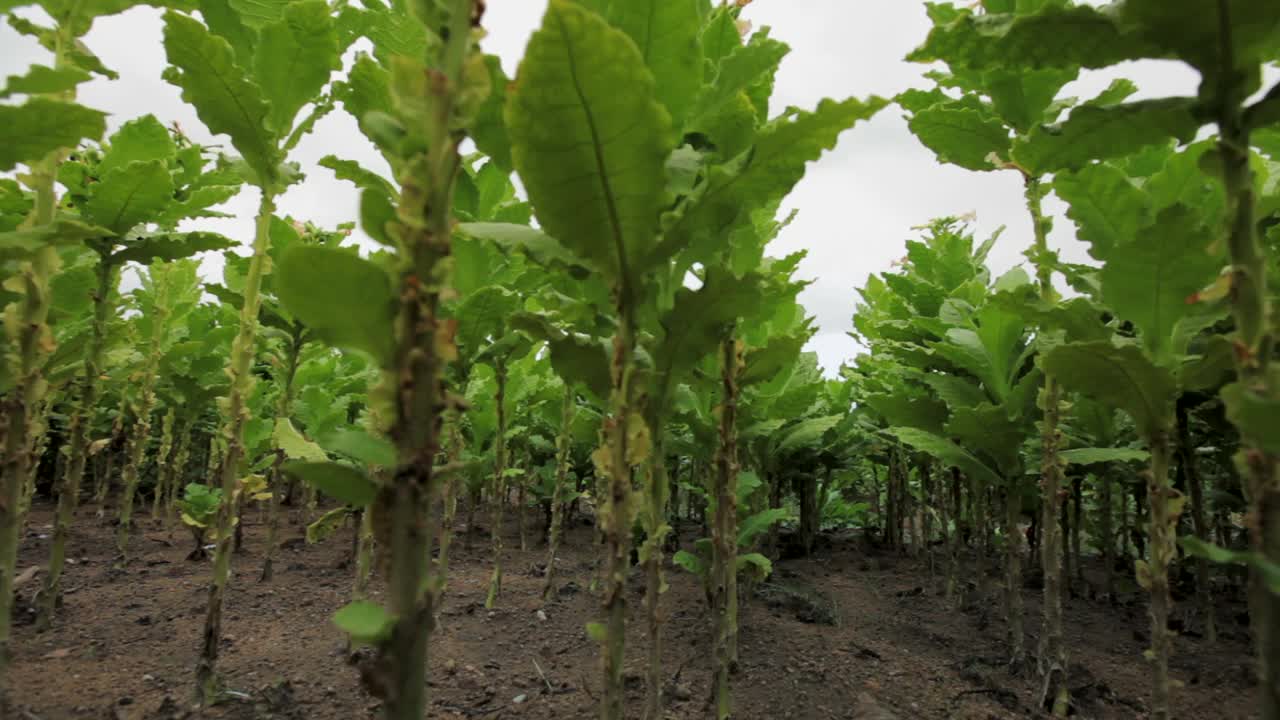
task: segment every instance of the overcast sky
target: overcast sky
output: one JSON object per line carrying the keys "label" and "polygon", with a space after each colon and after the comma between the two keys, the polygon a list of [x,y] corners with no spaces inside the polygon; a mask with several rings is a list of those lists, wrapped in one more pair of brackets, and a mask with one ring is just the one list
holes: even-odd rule
{"label": "overcast sky", "polygon": [[[893,106],[843,136],[836,150],[813,165],[782,210],[798,209],[800,214],[769,249],[774,256],[807,249],[799,274],[815,283],[800,297],[821,328],[811,344],[828,373],[859,351],[848,335],[857,289],[870,274],[886,270],[904,254],[904,241],[917,233],[912,228],[939,216],[975,214],[975,232],[983,238],[1002,225],[1007,227],[990,260],[997,275],[1022,261],[1021,253],[1031,240],[1031,225],[1023,206],[1019,176],[1013,173],[977,173],[942,165],[910,135],[900,110]],[[901,59],[926,37],[929,26],[923,3],[912,0],[757,0],[744,14],[756,27],[772,26],[772,36],[792,45],[776,83],[773,113],[789,105],[812,108],[821,98],[894,94],[911,86],[929,87],[921,75],[927,68]],[[109,129],[148,111],[165,123],[176,121],[198,142],[211,140],[191,109],[180,100],[178,89],[160,79],[165,63],[158,10],[139,8],[97,22],[85,41],[121,78],[117,81],[96,80],[81,87],[80,102],[111,113]],[[279,212],[328,227],[357,217],[358,198],[354,189],[314,163],[330,152],[378,167],[386,167],[346,113],[335,110],[292,154],[309,176],[280,199]],[[513,74],[528,37],[538,23],[547,0],[488,0],[486,50],[500,56],[509,74]],[[1136,80],[1144,97],[1194,93],[1197,76],[1185,66],[1169,62],[1142,62],[1104,73],[1088,73],[1063,91],[1065,95],[1089,96],[1120,75]],[[0,74],[17,74],[34,62],[48,63],[48,53],[4,25],[0,27]],[[250,242],[256,195],[247,190],[226,209],[239,217],[233,221],[204,221],[201,226]],[[1067,260],[1081,261],[1087,256],[1053,198],[1047,208],[1060,217],[1051,240]],[[215,255],[204,262],[209,275],[218,276],[222,260]]]}

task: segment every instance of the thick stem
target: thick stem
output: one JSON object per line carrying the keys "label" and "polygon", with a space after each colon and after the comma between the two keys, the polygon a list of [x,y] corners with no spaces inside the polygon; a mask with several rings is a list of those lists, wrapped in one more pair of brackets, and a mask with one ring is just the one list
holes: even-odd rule
{"label": "thick stem", "polygon": [[[1180,401],[1176,409],[1177,453],[1178,465],[1190,495],[1193,530],[1195,537],[1205,543],[1211,542],[1206,515],[1204,492],[1190,432],[1188,407]],[[1195,562],[1197,610],[1203,619],[1205,640],[1210,643],[1216,642],[1216,627],[1209,583],[1209,564],[1205,557],[1197,557]]]}
{"label": "thick stem", "polygon": [[629,292],[619,290],[618,295],[619,325],[614,337],[611,370],[610,416],[606,419],[603,430],[607,445],[597,453],[606,470],[602,479],[606,489],[600,523],[606,557],[602,587],[602,605],[606,618],[603,657],[604,686],[601,704],[601,720],[623,720],[625,695],[623,676],[626,607],[625,584],[630,568],[630,555],[634,515],[630,437],[633,425],[641,421],[631,402],[631,381],[632,359],[635,349],[635,323]]}
{"label": "thick stem", "polygon": [[646,535],[640,554],[640,562],[645,566],[646,582],[645,608],[648,622],[648,646],[646,676],[646,704],[644,717],[648,720],[663,720],[662,632],[661,596],[666,590],[662,569],[663,544],[670,529],[666,522],[666,508],[669,488],[663,438],[664,429],[660,420],[651,424],[650,431],[653,438],[652,449],[646,465],[646,485],[644,495],[643,525]]}
{"label": "thick stem", "polygon": [[1155,720],[1169,720],[1170,714],[1168,665],[1172,648],[1172,635],[1167,628],[1171,604],[1168,579],[1168,568],[1176,553],[1174,538],[1177,516],[1174,511],[1173,502],[1177,494],[1168,481],[1171,450],[1167,433],[1161,432],[1147,439],[1151,455],[1150,476],[1148,482],[1148,494],[1151,521],[1150,526],[1151,552],[1148,566],[1149,580],[1153,674],[1153,696],[1151,717]]}
{"label": "thick stem", "polygon": [[1025,663],[1021,560],[1021,539],[1018,527],[1018,522],[1021,515],[1021,495],[1015,481],[1009,480],[1009,486],[1004,489],[1004,498],[1005,590],[1006,596],[1005,603],[1009,665],[1012,672],[1020,672]]}
{"label": "thick stem", "polygon": [[503,530],[506,495],[507,448],[506,439],[507,421],[505,407],[505,392],[507,377],[507,369],[504,359],[499,359],[495,367],[496,381],[495,401],[497,410],[497,427],[495,441],[494,475],[491,500],[491,538],[493,557],[493,566],[485,608],[492,609],[495,605],[501,590],[502,573],[501,564],[501,555],[503,548]]}
{"label": "thick stem", "polygon": [[202,650],[196,665],[196,684],[197,702],[207,706],[216,700],[219,688],[216,666],[221,642],[223,601],[229,576],[236,507],[235,497],[240,461],[244,454],[244,427],[250,416],[246,403],[255,381],[250,371],[255,352],[261,284],[269,241],[269,228],[275,207],[273,195],[264,188],[259,205],[253,251],[244,285],[244,303],[241,311],[239,332],[233,342],[228,371],[231,381],[225,408],[226,424],[223,433],[226,443],[226,451],[219,468],[223,500],[218,513],[213,575],[209,588],[207,610],[202,635]]}
{"label": "thick stem", "polygon": [[555,564],[560,542],[565,510],[564,495],[567,481],[572,443],[572,425],[575,407],[575,396],[572,386],[566,382],[562,413],[562,425],[557,441],[556,472],[552,496],[552,511],[551,522],[548,532],[548,557],[542,598],[544,602],[549,602],[556,592],[555,579]]}
{"label": "thick stem", "polygon": [[1102,474],[1102,495],[1099,510],[1101,517],[1101,540],[1103,559],[1105,570],[1105,591],[1109,601],[1115,603],[1115,534],[1113,524],[1113,476],[1111,467],[1104,467]]}
{"label": "thick stem", "polygon": [[79,401],[71,416],[68,431],[68,459],[62,480],[47,570],[44,580],[36,629],[43,630],[50,628],[60,599],[62,570],[64,566],[66,546],[71,524],[79,499],[80,488],[88,456],[90,426],[98,395],[98,387],[108,319],[114,307],[112,300],[118,281],[118,269],[108,262],[100,261],[97,273],[91,341],[85,356],[84,375],[81,381]]}
{"label": "thick stem", "polygon": [[719,409],[719,442],[716,453],[712,487],[715,505],[712,538],[713,555],[710,581],[712,590],[714,633],[712,692],[717,720],[723,720],[731,716],[730,676],[735,663],[737,611],[737,561],[736,494],[738,467],[737,454],[737,424],[738,378],[742,364],[741,349],[731,333],[722,341],[720,350],[721,384],[721,403]]}
{"label": "thick stem", "polygon": [[445,26],[433,29],[444,43],[427,49],[427,97],[412,100],[426,103],[423,152],[415,152],[400,165],[401,194],[397,210],[397,234],[400,245],[399,306],[396,322],[397,343],[391,369],[384,379],[394,388],[396,414],[390,434],[397,448],[398,466],[389,484],[383,484],[375,505],[375,525],[390,524],[388,596],[393,625],[388,638],[379,647],[377,666],[382,669],[383,716],[388,720],[421,720],[425,712],[428,638],[434,627],[432,582],[429,576],[432,543],[438,534],[431,508],[437,492],[434,462],[439,449],[441,418],[450,403],[443,378],[450,356],[456,354],[451,327],[438,317],[442,291],[449,283],[454,183],[460,162],[458,147],[464,134],[455,128],[455,99],[463,84],[463,67],[473,47],[476,0],[448,0]]}
{"label": "thick stem", "polygon": [[174,443],[174,434],[175,410],[171,407],[166,412],[162,421],[162,432],[160,445],[156,454],[156,480],[153,492],[152,503],[152,520],[156,522],[160,520],[164,497],[167,491],[170,480],[170,473]]}
{"label": "thick stem", "polygon": [[[1232,4],[1226,0],[1218,0],[1219,57],[1223,60],[1216,79],[1220,95],[1217,99],[1219,135],[1218,150],[1228,207],[1227,244],[1232,276],[1230,299],[1236,327],[1235,352],[1238,392],[1260,407],[1280,401],[1280,379],[1270,367],[1276,341],[1273,308],[1269,297],[1266,258],[1257,235],[1255,182],[1250,163],[1250,129],[1245,121],[1243,107],[1251,90],[1245,73],[1235,67],[1236,50],[1231,14]],[[1251,547],[1269,563],[1280,564],[1280,473],[1277,468],[1280,457],[1266,450],[1257,435],[1261,429],[1240,426],[1243,446],[1238,462],[1247,478]],[[1280,594],[1258,590],[1252,619],[1260,677],[1260,709],[1264,720],[1280,719]],[[1251,583],[1257,588],[1263,587],[1257,569],[1251,569]]]}

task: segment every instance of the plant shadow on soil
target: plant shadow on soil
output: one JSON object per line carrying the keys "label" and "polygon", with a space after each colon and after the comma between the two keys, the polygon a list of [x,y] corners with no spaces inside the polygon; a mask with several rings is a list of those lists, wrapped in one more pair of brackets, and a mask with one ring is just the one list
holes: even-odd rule
{"label": "plant shadow on soil", "polygon": [[[71,534],[64,608],[52,630],[36,634],[29,608],[38,577],[19,587],[11,680],[22,720],[219,718],[323,720],[377,717],[378,702],[362,690],[331,614],[349,600],[352,584],[350,528],[316,546],[304,543],[299,525],[285,525],[273,583],[257,583],[266,528],[257,510],[245,517],[245,551],[233,559],[234,576],[227,598],[220,668],[235,699],[199,713],[189,711],[194,665],[206,604],[209,563],[185,561],[191,539],[182,527],[169,532],[144,518],[132,544],[134,558],[125,570],[114,570],[113,529],[83,508]],[[1012,678],[1001,661],[1003,629],[995,577],[984,595],[969,582],[965,596],[949,603],[937,590],[924,561],[877,550],[853,534],[829,536],[812,558],[780,561],[770,582],[745,599],[741,610],[740,669],[733,682],[737,718],[912,720],[918,718],[994,719],[1038,717],[1039,680],[1034,671]],[[539,616],[545,546],[539,541],[520,552],[514,518],[508,518],[502,595],[494,612],[483,610],[491,565],[487,535],[455,539],[443,612],[430,644],[429,718],[594,718],[600,685],[597,653],[583,626],[598,616],[598,602],[589,589],[594,571],[591,527],[573,526],[557,565],[561,591]],[[1077,599],[1066,602],[1064,620],[1077,718],[1145,718],[1150,674],[1143,657],[1149,622],[1142,602],[1113,607],[1101,600]],[[1172,694],[1178,719],[1254,718],[1254,683],[1241,607],[1219,607],[1220,641],[1212,648],[1188,630],[1176,641],[1172,675],[1184,684]],[[677,568],[667,567],[670,590],[664,597],[667,719],[705,719],[711,656],[705,598],[697,580]],[[643,706],[645,638],[642,576],[637,570],[628,584],[628,716],[638,717]],[[21,547],[18,573],[46,559],[53,515],[49,502],[36,502]],[[1029,650],[1034,654],[1039,630],[1040,590],[1025,592]],[[1188,601],[1179,604],[1179,617],[1195,617]],[[381,599],[382,583],[374,579],[373,600]]]}

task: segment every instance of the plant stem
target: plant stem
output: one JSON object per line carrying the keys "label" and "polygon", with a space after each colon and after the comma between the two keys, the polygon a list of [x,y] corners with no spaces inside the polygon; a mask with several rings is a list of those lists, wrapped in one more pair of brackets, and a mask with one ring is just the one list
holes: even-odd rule
{"label": "plant stem", "polygon": [[551,523],[548,533],[548,556],[544,586],[542,595],[544,603],[549,602],[556,592],[555,579],[555,563],[560,542],[565,510],[564,503],[564,493],[567,480],[572,444],[572,425],[575,407],[575,394],[572,386],[566,382],[562,413],[562,425],[557,441],[556,472],[552,497],[552,514]]}
{"label": "plant stem", "polygon": [[716,720],[724,720],[731,716],[730,674],[736,661],[735,655],[737,615],[737,564],[736,493],[738,466],[737,455],[737,428],[738,378],[742,365],[742,357],[740,348],[731,331],[722,342],[720,350],[721,384],[721,403],[719,409],[719,440],[715,460],[716,467],[712,482],[715,510],[712,531],[712,563],[710,583],[712,588],[714,637],[712,693]]}
{"label": "plant stem", "polygon": [[[421,720],[425,713],[428,638],[434,627],[433,600],[428,576],[431,547],[439,529],[432,526],[431,504],[437,493],[434,460],[439,450],[440,417],[450,404],[444,385],[445,365],[456,352],[451,328],[438,318],[441,291],[449,284],[447,269],[451,248],[453,189],[460,162],[458,148],[464,133],[455,128],[455,102],[463,84],[463,67],[473,47],[476,0],[449,0],[446,25],[434,29],[444,44],[428,48],[425,59],[427,97],[417,98],[428,106],[423,150],[406,159],[399,172],[401,191],[397,212],[397,231],[401,254],[398,289],[400,301],[396,320],[397,344],[388,381],[394,384],[395,416],[390,435],[398,450],[398,465],[389,485],[383,485],[373,509],[390,520],[388,598],[393,623],[389,638],[380,645],[377,662],[385,671],[383,716],[389,720]],[[387,522],[375,516],[375,525]]]}
{"label": "plant stem", "polygon": [[1014,674],[1021,671],[1025,662],[1024,637],[1024,619],[1023,615],[1020,535],[1018,527],[1018,522],[1021,515],[1021,493],[1016,481],[1009,477],[1006,486],[1003,490],[1005,515],[1004,519],[1005,577],[1007,636],[1009,655],[1009,667]]}
{"label": "plant stem", "polygon": [[644,496],[643,524],[646,535],[640,554],[640,562],[645,566],[646,582],[645,608],[648,622],[648,643],[646,677],[646,703],[644,717],[648,720],[662,720],[663,693],[661,596],[666,589],[662,571],[663,543],[670,528],[666,522],[668,483],[663,444],[663,428],[659,422],[651,425],[652,448],[646,466],[646,486]]}
{"label": "plant stem", "polygon": [[1166,720],[1170,717],[1168,664],[1171,652],[1172,637],[1168,629],[1168,620],[1171,607],[1168,578],[1168,566],[1176,554],[1174,538],[1177,516],[1172,510],[1172,501],[1177,493],[1171,486],[1168,479],[1171,453],[1168,433],[1160,432],[1147,439],[1151,456],[1148,496],[1151,521],[1150,525],[1151,545],[1149,568],[1150,583],[1151,645],[1153,668],[1153,696],[1151,717],[1155,720]]}
{"label": "plant stem", "polygon": [[118,520],[117,547],[122,565],[128,561],[128,547],[134,502],[145,452],[151,438],[152,415],[155,404],[155,387],[170,310],[169,305],[171,282],[169,265],[157,264],[151,267],[155,295],[152,337],[140,384],[136,423],[132,426],[127,444],[126,462],[122,470],[123,493],[121,498]]}
{"label": "plant stem", "polygon": [[[1205,502],[1202,479],[1199,472],[1189,426],[1189,410],[1181,400],[1176,407],[1177,454],[1178,466],[1190,496],[1192,523],[1194,536],[1202,542],[1211,542],[1205,511]],[[1211,644],[1216,642],[1216,628],[1213,604],[1209,584],[1209,564],[1206,558],[1198,556],[1195,560],[1196,571],[1196,606],[1203,619],[1205,641]]]}
{"label": "plant stem", "polygon": [[164,496],[168,486],[173,446],[173,429],[175,418],[174,408],[168,408],[162,422],[162,429],[161,442],[156,454],[156,478],[152,501],[152,521],[159,521]]}
{"label": "plant stem", "polygon": [[495,439],[495,470],[491,500],[491,539],[493,555],[493,566],[485,608],[492,609],[495,605],[501,590],[501,555],[503,548],[504,507],[506,502],[506,477],[507,461],[505,395],[507,372],[505,360],[500,358],[495,366],[496,382],[495,402],[497,411],[497,427]]}
{"label": "plant stem", "polygon": [[[285,479],[280,469],[284,459],[284,452],[277,447],[271,471],[268,528],[268,534],[263,564],[259,582],[270,582],[273,578],[273,558],[275,550],[279,524],[279,509],[285,490]],[[291,341],[286,359],[283,380],[283,385],[276,409],[276,423],[290,419],[294,389],[294,381],[304,343],[301,329],[297,329]]]}
{"label": "plant stem", "polygon": [[[1218,0],[1220,70],[1216,81],[1221,96],[1217,98],[1219,135],[1218,150],[1228,208],[1227,245],[1232,274],[1230,299],[1236,327],[1235,347],[1238,393],[1259,407],[1280,402],[1280,379],[1270,365],[1276,342],[1273,313],[1267,287],[1266,260],[1257,235],[1254,176],[1250,164],[1250,129],[1244,119],[1243,105],[1249,93],[1245,80],[1248,74],[1235,68],[1235,42],[1232,29],[1231,4],[1226,0]],[[1253,550],[1261,554],[1263,560],[1274,565],[1280,562],[1280,487],[1278,467],[1280,457],[1264,448],[1255,435],[1257,428],[1239,427],[1243,439],[1239,465],[1247,480],[1250,537]],[[1280,719],[1280,595],[1267,591],[1257,569],[1251,568],[1252,597],[1251,610],[1260,680],[1260,710],[1264,720]]]}
{"label": "plant stem", "polygon": [[90,344],[85,356],[83,376],[77,405],[69,420],[68,461],[65,467],[60,491],[47,571],[44,579],[37,621],[37,629],[43,631],[51,626],[61,595],[60,581],[64,565],[66,544],[79,497],[80,488],[88,456],[89,431],[98,395],[98,384],[109,316],[114,308],[112,301],[118,282],[118,268],[104,259],[100,260],[96,273],[97,285],[94,296],[94,308]]}
{"label": "plant stem", "polygon": [[226,425],[223,433],[226,443],[226,450],[219,467],[222,502],[218,512],[213,577],[209,587],[207,611],[202,634],[202,650],[196,666],[196,699],[201,705],[208,706],[216,700],[219,688],[216,666],[222,634],[222,609],[227,584],[229,580],[234,526],[237,522],[235,496],[240,470],[240,462],[244,454],[244,428],[250,414],[246,404],[255,381],[250,371],[255,354],[261,284],[269,243],[269,228],[275,208],[274,194],[263,188],[258,211],[253,251],[245,281],[239,331],[233,342],[228,370],[231,381],[226,406]]}

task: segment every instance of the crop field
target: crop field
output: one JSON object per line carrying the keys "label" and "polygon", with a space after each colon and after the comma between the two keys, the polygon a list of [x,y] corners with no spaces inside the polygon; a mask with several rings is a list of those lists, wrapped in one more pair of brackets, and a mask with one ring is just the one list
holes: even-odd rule
{"label": "crop field", "polygon": [[[0,0],[8,28],[44,54],[25,68],[0,55],[0,497],[0,720],[563,718],[639,719],[1280,718],[1280,4],[1255,0],[996,0],[919,4],[929,25],[905,60],[927,68],[919,86],[782,107],[787,39],[752,23],[752,0],[550,0],[512,68],[487,46],[511,4],[464,0]],[[987,234],[967,212],[917,220],[896,261],[865,276],[828,264],[820,274],[848,278],[853,350],[835,367],[818,356],[807,250],[833,238],[797,239],[795,196],[808,170],[884,113],[897,113],[938,171],[1010,179],[1020,226]],[[92,50],[92,27],[145,6],[159,24],[165,64],[153,70],[200,127],[140,104],[123,117],[77,97],[83,86],[122,78]],[[322,176],[353,188],[359,207],[338,224],[296,213],[298,192]],[[1123,74],[1152,61],[1196,76],[1192,92],[1159,96]],[[300,149],[333,117],[347,118],[354,143],[333,143],[316,163]],[[1098,71],[1115,79],[1095,93],[1075,82]],[[862,243],[854,206],[841,236]]]}

